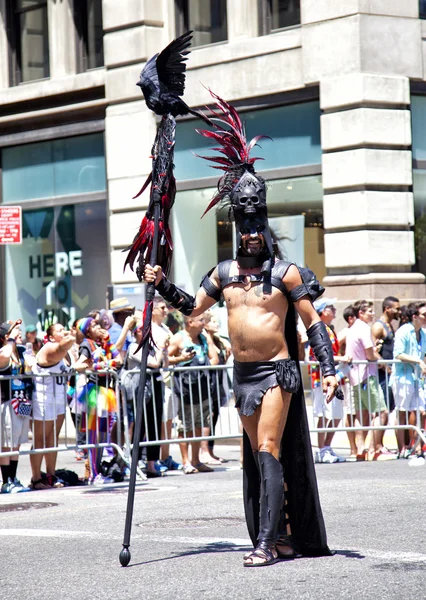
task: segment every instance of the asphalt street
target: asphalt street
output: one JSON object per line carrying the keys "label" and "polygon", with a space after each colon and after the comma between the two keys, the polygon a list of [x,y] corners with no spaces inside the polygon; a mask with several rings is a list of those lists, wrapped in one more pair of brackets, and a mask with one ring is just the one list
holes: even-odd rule
{"label": "asphalt street", "polygon": [[[244,521],[238,446],[222,445],[216,452],[231,460],[210,474],[184,475],[175,471],[164,478],[139,483],[137,487],[131,545],[132,560],[128,568],[121,568],[118,557],[122,546],[127,494],[126,483],[96,489],[92,487],[70,488],[0,496],[0,598],[5,600],[40,599],[183,599],[312,599],[393,599],[426,597],[425,500],[426,467],[409,467],[407,461],[317,465],[318,480],[330,547],[336,552],[332,557],[299,559],[262,568],[248,569],[243,567],[243,554],[250,547]],[[72,453],[63,453],[59,459],[60,464],[82,473],[82,465],[74,461]],[[29,480],[28,457],[22,457],[19,475],[25,483]]]}

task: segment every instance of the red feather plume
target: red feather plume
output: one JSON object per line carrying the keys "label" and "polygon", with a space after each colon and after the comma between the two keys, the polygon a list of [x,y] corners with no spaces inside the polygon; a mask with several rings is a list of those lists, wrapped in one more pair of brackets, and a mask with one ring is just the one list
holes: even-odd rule
{"label": "red feather plume", "polygon": [[258,145],[258,141],[263,138],[272,139],[268,136],[258,135],[248,142],[246,138],[245,127],[236,109],[210,90],[209,91],[219,110],[210,109],[212,116],[203,118],[214,130],[195,129],[197,133],[207,138],[215,140],[221,146],[212,148],[224,156],[196,156],[217,164],[210,166],[215,169],[220,169],[225,172],[218,185],[218,189],[202,216],[228,196],[242,175],[245,170],[254,171],[253,165],[256,160],[264,160],[259,157],[250,157],[250,153],[254,146]]}

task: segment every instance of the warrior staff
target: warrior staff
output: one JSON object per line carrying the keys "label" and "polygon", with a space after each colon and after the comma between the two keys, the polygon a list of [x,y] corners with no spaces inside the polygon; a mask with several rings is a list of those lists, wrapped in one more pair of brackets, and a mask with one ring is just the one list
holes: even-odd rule
{"label": "warrior staff", "polygon": [[[173,170],[175,123],[174,116],[190,113],[200,116],[197,112],[189,108],[181,98],[184,91],[186,61],[193,32],[188,32],[171,42],[161,53],[152,57],[146,64],[137,83],[141,88],[148,107],[162,117],[157,132],[152,151],[152,170],[136,198],[151,184],[149,207],[130,249],[124,266],[129,265],[133,271],[135,260],[139,260],[136,270],[137,278],[141,281],[146,264],[154,265],[161,264],[166,273],[170,269],[173,245],[169,225],[170,210],[174,202],[176,186]],[[142,353],[140,369],[140,381],[137,396],[137,406],[131,462],[131,468],[123,545],[119,558],[121,565],[128,566],[131,556],[129,551],[139,446],[142,421],[147,361],[151,343],[151,321],[155,287],[153,283],[148,283],[143,319]]]}

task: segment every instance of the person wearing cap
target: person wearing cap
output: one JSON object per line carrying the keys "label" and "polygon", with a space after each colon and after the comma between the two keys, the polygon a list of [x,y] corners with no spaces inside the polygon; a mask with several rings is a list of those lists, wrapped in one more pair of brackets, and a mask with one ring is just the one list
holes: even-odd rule
{"label": "person wearing cap", "polygon": [[34,354],[36,354],[41,349],[43,345],[43,341],[37,337],[37,327],[33,324],[28,324],[25,329],[25,343],[31,343]]}
{"label": "person wearing cap", "polygon": [[[330,403],[326,403],[322,388],[319,366],[310,368],[313,399],[313,411],[314,417],[318,419],[317,428],[337,428],[343,417],[343,402],[335,397]],[[321,320],[324,324],[332,345],[333,354],[335,361],[346,362],[351,362],[347,356],[339,356],[339,344],[337,336],[331,327],[332,322],[336,315],[336,310],[334,305],[336,298],[321,298],[313,304]],[[327,463],[331,464],[339,462],[345,462],[345,458],[337,455],[332,448],[331,445],[335,432],[331,430],[326,433],[322,432],[318,432],[318,452],[315,453],[315,462],[320,463]],[[316,361],[312,348],[310,348],[309,359]]]}
{"label": "person wearing cap", "polygon": [[137,322],[136,318],[134,315],[135,307],[131,305],[126,297],[123,297],[112,300],[110,303],[110,310],[114,318],[114,322],[109,330],[110,338],[114,345],[121,353],[123,360],[131,343],[134,341],[131,333],[136,326]]}
{"label": "person wearing cap", "polygon": [[[30,420],[32,385],[31,379],[18,379],[25,371],[25,348],[17,345],[16,341],[20,334],[20,320],[15,322],[5,322],[0,325],[0,376],[18,375],[12,379],[5,379],[0,382],[0,396],[1,400],[0,415],[0,447],[3,452],[19,451],[20,444],[27,443]],[[30,489],[23,486],[17,478],[17,473],[19,454],[12,456],[0,457],[0,465],[2,480],[1,493],[14,493],[30,491]],[[26,415],[21,409],[20,404],[27,409]]]}

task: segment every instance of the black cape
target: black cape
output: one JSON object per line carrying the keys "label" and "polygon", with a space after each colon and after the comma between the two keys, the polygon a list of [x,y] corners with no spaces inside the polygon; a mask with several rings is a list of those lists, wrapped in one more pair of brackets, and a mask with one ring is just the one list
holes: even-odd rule
{"label": "black cape", "polygon": [[[300,390],[292,396],[287,420],[281,443],[281,461],[284,473],[284,480],[287,485],[286,498],[291,531],[291,539],[297,551],[305,556],[323,556],[332,554],[327,545],[326,532],[319,498],[303,389],[302,385]],[[244,462],[243,479],[244,506],[247,525],[250,537],[256,547],[259,528],[260,485],[259,475],[247,434],[243,433],[243,458]],[[285,326],[285,335],[290,355],[296,362],[299,369],[298,346],[295,310],[293,305],[290,301]]]}

